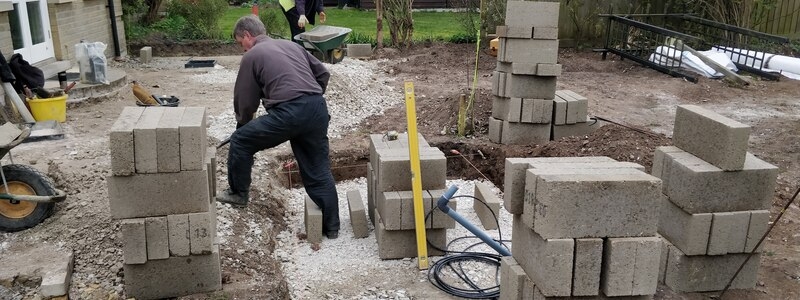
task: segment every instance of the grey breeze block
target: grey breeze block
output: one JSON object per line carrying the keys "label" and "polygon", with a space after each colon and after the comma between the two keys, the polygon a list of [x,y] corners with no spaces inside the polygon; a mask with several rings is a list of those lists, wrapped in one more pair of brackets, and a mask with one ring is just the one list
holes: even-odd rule
{"label": "grey breeze block", "polygon": [[523,224],[519,215],[514,215],[512,226],[512,254],[522,268],[544,295],[549,296],[571,296],[572,288],[574,253],[574,239],[545,239]]}
{"label": "grey breeze block", "polygon": [[493,230],[498,228],[497,221],[499,217],[500,200],[485,183],[477,182],[474,189],[474,197],[478,199],[473,200],[473,208],[485,230]]}
{"label": "grey breeze block", "polygon": [[503,256],[500,261],[500,293],[499,300],[522,300],[533,299],[533,293],[534,285],[531,279],[526,274],[524,270],[518,264],[514,258],[510,256]]}
{"label": "grey breeze block", "polygon": [[[660,173],[663,182],[664,192],[670,199],[674,203],[690,214],[769,209],[777,178],[778,168],[748,153],[743,170],[734,172],[727,172],[687,152],[665,152],[664,148],[659,147],[656,151],[653,170],[654,175]],[[668,147],[665,151],[676,151]],[[655,164],[660,161],[660,167]]]}
{"label": "grey breeze block", "polygon": [[127,176],[135,173],[134,144],[134,128],[138,121],[144,111],[144,107],[125,107],[118,118],[112,126],[109,135],[110,161],[113,176]]}
{"label": "grey breeze block", "polygon": [[657,231],[659,208],[661,201],[661,183],[659,179],[633,168],[597,169],[591,170],[577,169],[567,174],[562,170],[538,169],[529,169],[526,174],[525,203],[523,209],[523,221],[544,238],[577,238],[654,236]]}
{"label": "grey breeze block", "polygon": [[307,241],[311,243],[320,243],[322,239],[322,228],[323,222],[322,211],[313,201],[307,194],[304,200],[305,205],[304,208],[304,221],[307,238]]}
{"label": "grey breeze block", "polygon": [[134,153],[136,173],[157,173],[157,130],[158,124],[163,113],[167,109],[164,107],[147,107],[138,121],[135,125],[133,130],[134,136]]}
{"label": "grey breeze block", "polygon": [[584,163],[601,162],[617,162],[609,157],[594,156],[596,157],[560,157],[516,158],[506,158],[504,170],[504,192],[503,197],[505,209],[512,214],[523,214],[523,201],[525,189],[526,171],[530,166],[531,163],[542,162]]}
{"label": "grey breeze block", "polygon": [[650,295],[655,294],[658,282],[662,245],[660,237],[635,237],[633,238],[606,238],[603,259],[603,269],[601,277],[601,288],[605,296],[627,296]]}
{"label": "grey breeze block", "polygon": [[600,284],[601,270],[603,258],[603,247],[604,241],[600,238],[592,238],[590,239],[575,239],[575,251],[573,275],[572,292],[572,296],[595,296],[599,294],[600,288]]}
{"label": "grey breeze block", "polygon": [[360,192],[357,190],[349,190],[346,195],[348,202],[348,208],[350,216],[351,224],[353,230],[354,238],[363,238],[369,235],[367,222],[367,218],[363,202],[362,201]]}
{"label": "grey breeze block", "polygon": [[500,38],[497,60],[502,62],[519,63],[556,64],[558,59],[559,40],[515,39]]}
{"label": "grey breeze block", "polygon": [[167,259],[150,261],[144,264],[131,265],[127,264],[123,265],[125,282],[124,287],[127,295],[136,299],[158,299],[176,297],[218,290],[222,288],[219,251],[216,247],[211,255],[197,255],[185,257],[171,257]]}
{"label": "grey breeze block", "polygon": [[126,219],[121,221],[120,226],[120,230],[122,243],[123,261],[126,264],[144,264],[147,260],[147,245],[145,229],[145,218],[137,218],[135,219]]}
{"label": "grey breeze block", "polygon": [[[376,219],[375,228],[376,239],[378,244],[378,254],[380,259],[399,259],[404,258],[417,257],[416,230],[387,230],[383,225],[380,213],[375,212]],[[426,229],[426,240],[440,249],[445,249],[447,241],[447,233],[446,229]],[[428,245],[427,252],[429,256],[437,256],[444,255],[444,252],[439,251]]]}
{"label": "grey breeze block", "polygon": [[677,109],[673,137],[673,142],[675,146],[693,154],[719,168],[728,171],[743,170],[751,127],[695,105],[679,105]]}
{"label": "grey breeze block", "polygon": [[506,5],[506,13],[505,24],[509,26],[553,27],[558,27],[559,10],[560,4],[557,2],[541,2],[519,1],[509,1]]}
{"label": "grey breeze block", "polygon": [[[665,240],[668,245],[669,252],[665,274],[665,283],[676,292],[702,292],[722,290],[736,271],[750,254],[734,254],[711,256],[700,255],[696,256],[688,256]],[[755,254],[745,265],[730,287],[732,289],[747,289],[754,288],[756,284],[761,254]]]}
{"label": "grey breeze block", "polygon": [[205,159],[204,157],[207,150],[206,107],[187,107],[182,117],[179,130],[180,144],[181,170],[200,170],[205,168]]}
{"label": "grey breeze block", "polygon": [[202,212],[209,211],[209,192],[208,173],[205,169],[196,171],[184,171],[176,173],[138,174],[131,176],[108,176],[107,180],[109,207],[113,219],[120,219]]}
{"label": "grey breeze block", "polygon": [[181,119],[185,111],[185,107],[166,107],[158,123],[156,130],[157,164],[157,170],[160,173],[175,172],[180,172],[180,144],[179,131]]}
{"label": "grey breeze block", "polygon": [[516,123],[503,120],[501,132],[501,143],[508,145],[523,145],[542,144],[547,143],[550,139],[550,134],[551,128],[550,124]]}

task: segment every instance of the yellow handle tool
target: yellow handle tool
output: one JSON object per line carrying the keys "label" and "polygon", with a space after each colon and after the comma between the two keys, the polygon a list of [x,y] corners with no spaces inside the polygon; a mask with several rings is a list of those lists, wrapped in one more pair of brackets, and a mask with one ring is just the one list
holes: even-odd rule
{"label": "yellow handle tool", "polygon": [[412,81],[405,81],[405,96],[407,116],[409,153],[411,171],[415,222],[417,251],[418,255],[419,269],[428,269],[427,243],[424,216],[424,211],[422,195],[421,172],[419,156],[419,145],[418,141],[415,106],[414,86]]}

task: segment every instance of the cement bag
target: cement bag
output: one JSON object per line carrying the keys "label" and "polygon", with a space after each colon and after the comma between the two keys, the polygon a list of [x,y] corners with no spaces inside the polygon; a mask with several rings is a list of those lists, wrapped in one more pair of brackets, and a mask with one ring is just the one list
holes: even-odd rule
{"label": "cement bag", "polygon": [[104,53],[106,46],[103,42],[98,42],[88,43],[81,41],[81,43],[76,44],[75,47],[76,59],[78,63],[80,75],[80,82],[86,84],[109,84],[109,82],[106,75],[107,65],[106,57]]}

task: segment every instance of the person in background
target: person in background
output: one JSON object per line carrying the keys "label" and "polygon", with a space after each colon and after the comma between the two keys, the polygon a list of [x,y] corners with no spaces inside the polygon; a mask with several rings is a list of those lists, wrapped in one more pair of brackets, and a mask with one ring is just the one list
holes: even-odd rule
{"label": "person in background", "polygon": [[[336,239],[340,228],[338,198],[329,157],[329,142],[327,134],[330,118],[324,95],[330,75],[324,65],[299,45],[289,40],[273,39],[267,36],[265,27],[258,17],[251,15],[240,18],[235,25],[233,34],[235,39],[245,50],[234,87],[233,105],[238,127],[231,136],[227,167],[229,188],[216,196],[217,201],[241,207],[248,205],[254,154],[262,150],[272,148],[289,140],[307,194],[323,213],[323,233],[330,239]],[[268,114],[254,117],[259,105],[263,105]]]}
{"label": "person in background", "polygon": [[291,35],[291,40],[294,40],[295,36],[301,33],[305,32],[305,26],[308,24],[315,25],[315,15],[319,13],[319,19],[321,23],[325,23],[326,19],[326,15],[324,11],[323,0],[279,0],[279,3],[289,24]]}

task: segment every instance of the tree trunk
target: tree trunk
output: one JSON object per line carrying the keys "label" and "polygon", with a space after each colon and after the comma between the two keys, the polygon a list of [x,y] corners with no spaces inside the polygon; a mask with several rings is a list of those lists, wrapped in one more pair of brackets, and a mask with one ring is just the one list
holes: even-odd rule
{"label": "tree trunk", "polygon": [[152,24],[156,21],[158,20],[158,12],[163,0],[145,0],[145,2],[148,6],[148,10],[143,21],[144,24],[148,25]]}
{"label": "tree trunk", "polygon": [[383,23],[383,0],[375,0],[376,10],[376,25],[377,23],[376,41],[377,45],[376,46],[378,49],[383,48],[383,29],[382,31]]}

